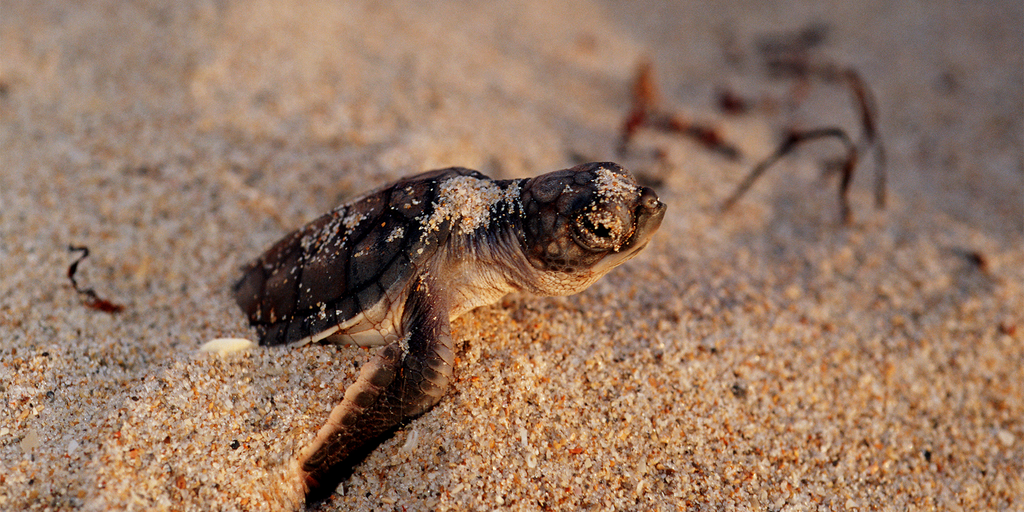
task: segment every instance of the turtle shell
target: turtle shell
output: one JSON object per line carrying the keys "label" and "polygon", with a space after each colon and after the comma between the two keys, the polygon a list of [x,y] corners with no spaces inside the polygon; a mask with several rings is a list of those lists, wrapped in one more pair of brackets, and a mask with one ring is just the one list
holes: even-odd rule
{"label": "turtle shell", "polygon": [[260,334],[260,345],[299,344],[324,340],[332,342],[377,345],[392,341],[401,335],[402,312],[412,282],[446,241],[451,230],[450,219],[426,225],[437,204],[440,184],[450,178],[464,176],[487,180],[483,174],[466,168],[448,168],[408,177],[341,206],[288,235],[243,269],[243,277],[233,286],[236,301]]}

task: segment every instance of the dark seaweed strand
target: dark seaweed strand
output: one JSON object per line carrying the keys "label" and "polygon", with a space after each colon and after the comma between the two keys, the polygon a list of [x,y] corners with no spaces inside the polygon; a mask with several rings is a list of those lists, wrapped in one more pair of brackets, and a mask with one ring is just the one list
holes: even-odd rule
{"label": "dark seaweed strand", "polygon": [[68,267],[67,274],[74,290],[81,295],[86,297],[85,306],[110,314],[122,312],[125,308],[124,306],[99,297],[92,287],[86,288],[82,288],[78,283],[75,276],[77,272],[78,266],[89,254],[89,249],[85,246],[79,246],[69,245],[67,249],[71,252],[79,252],[83,253]]}

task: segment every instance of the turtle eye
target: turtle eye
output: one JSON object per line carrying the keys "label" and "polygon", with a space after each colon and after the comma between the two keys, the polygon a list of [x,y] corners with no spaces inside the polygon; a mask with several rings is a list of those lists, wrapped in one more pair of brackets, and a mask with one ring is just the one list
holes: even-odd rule
{"label": "turtle eye", "polygon": [[616,250],[624,231],[622,220],[609,211],[601,209],[584,212],[576,218],[576,239],[584,246],[590,249],[599,251]]}
{"label": "turtle eye", "polygon": [[607,224],[600,220],[595,223],[595,222],[591,215],[585,215],[579,220],[584,229],[598,238],[609,238],[612,234],[612,229]]}

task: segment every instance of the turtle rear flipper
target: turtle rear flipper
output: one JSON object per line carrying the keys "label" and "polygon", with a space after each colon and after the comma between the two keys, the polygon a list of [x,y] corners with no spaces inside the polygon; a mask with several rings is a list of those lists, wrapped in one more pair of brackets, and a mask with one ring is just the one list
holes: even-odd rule
{"label": "turtle rear flipper", "polygon": [[410,296],[406,305],[405,337],[382,348],[362,368],[358,379],[346,390],[343,402],[333,409],[327,422],[319,431],[315,439],[300,455],[300,471],[308,502],[317,501],[329,496],[355,465],[371,450],[402,422],[421,414],[436,404],[445,393],[452,379],[454,359],[448,309],[430,291],[433,287],[421,283]]}

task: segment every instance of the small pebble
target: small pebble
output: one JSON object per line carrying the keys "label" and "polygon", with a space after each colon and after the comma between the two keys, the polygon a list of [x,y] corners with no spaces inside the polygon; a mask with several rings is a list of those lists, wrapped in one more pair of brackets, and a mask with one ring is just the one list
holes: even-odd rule
{"label": "small pebble", "polygon": [[1015,442],[1016,438],[1014,434],[1007,430],[1002,429],[998,431],[997,436],[998,440],[1006,447],[1011,447]]}
{"label": "small pebble", "polygon": [[30,429],[20,442],[19,445],[23,452],[27,453],[40,446],[41,446],[40,437],[35,429]]}

